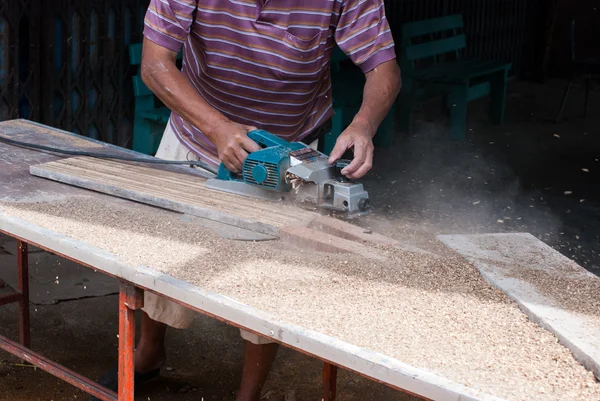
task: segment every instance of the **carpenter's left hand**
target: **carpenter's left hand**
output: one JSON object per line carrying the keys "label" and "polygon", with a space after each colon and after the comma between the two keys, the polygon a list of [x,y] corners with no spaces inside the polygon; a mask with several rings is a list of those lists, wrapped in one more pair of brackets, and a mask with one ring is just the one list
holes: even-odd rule
{"label": "carpenter's left hand", "polygon": [[336,144],[330,155],[329,163],[333,163],[337,160],[342,157],[347,150],[352,149],[354,154],[354,159],[347,167],[342,170],[342,174],[351,179],[358,179],[365,175],[372,167],[374,147],[372,139],[374,135],[371,127],[368,123],[355,121],[349,125],[345,131],[338,137]]}

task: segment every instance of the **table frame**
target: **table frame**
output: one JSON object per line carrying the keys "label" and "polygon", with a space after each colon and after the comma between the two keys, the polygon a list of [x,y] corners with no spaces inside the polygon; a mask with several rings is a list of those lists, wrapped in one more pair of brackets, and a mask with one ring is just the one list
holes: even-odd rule
{"label": "table frame", "polygon": [[[99,271],[93,267],[67,256],[4,231],[0,232],[17,240],[17,262],[18,290],[14,290],[0,296],[0,307],[9,304],[19,302],[19,343],[0,335],[0,349],[20,358],[27,362],[89,394],[103,401],[134,401],[134,358],[136,327],[135,316],[136,310],[142,309],[144,299],[143,294],[145,290],[119,277],[119,316],[118,373],[119,377],[118,394],[67,368],[33,351],[30,346],[29,284],[28,247],[32,245],[89,268]],[[323,401],[336,401],[337,366],[323,360]],[[201,310],[189,306],[172,298],[168,298],[181,305],[234,326],[241,327],[228,321]],[[105,272],[101,273],[112,276]]]}

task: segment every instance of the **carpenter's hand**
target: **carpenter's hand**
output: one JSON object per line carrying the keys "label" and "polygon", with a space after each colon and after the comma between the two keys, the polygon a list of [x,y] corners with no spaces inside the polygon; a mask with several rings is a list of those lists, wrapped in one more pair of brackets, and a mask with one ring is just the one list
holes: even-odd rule
{"label": "carpenter's hand", "polygon": [[373,156],[374,148],[372,140],[373,134],[371,126],[367,123],[355,121],[338,137],[336,144],[330,155],[329,162],[332,163],[341,158],[348,149],[353,149],[354,159],[347,167],[342,170],[342,174],[352,179],[357,179],[362,177],[371,169],[373,161]]}
{"label": "carpenter's hand", "polygon": [[235,173],[240,173],[242,168],[243,163],[248,154],[255,151],[260,150],[260,146],[248,137],[247,133],[256,129],[255,127],[243,125],[232,122],[220,123],[211,134],[214,143],[217,148],[220,161],[231,171]]}

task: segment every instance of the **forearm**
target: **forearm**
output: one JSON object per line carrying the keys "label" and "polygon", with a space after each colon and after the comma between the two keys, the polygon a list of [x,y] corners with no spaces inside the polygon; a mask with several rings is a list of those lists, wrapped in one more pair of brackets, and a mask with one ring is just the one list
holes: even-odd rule
{"label": "forearm", "polygon": [[228,121],[225,116],[205,101],[198,93],[187,77],[180,72],[175,63],[176,57],[168,58],[147,56],[142,62],[142,77],[144,82],[148,87],[167,107],[200,130],[214,142],[213,134],[218,125]]}
{"label": "forearm", "polygon": [[366,81],[363,92],[363,99],[361,107],[354,119],[355,121],[365,123],[371,128],[371,135],[374,136],[379,126],[387,115],[400,91],[401,85],[401,76],[399,68],[395,60],[391,60],[382,64],[366,74]]}

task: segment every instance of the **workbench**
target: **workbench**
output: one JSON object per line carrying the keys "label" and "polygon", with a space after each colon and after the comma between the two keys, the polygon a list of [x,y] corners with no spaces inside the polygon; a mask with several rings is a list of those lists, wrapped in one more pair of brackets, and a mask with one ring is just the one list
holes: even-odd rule
{"label": "workbench", "polygon": [[[426,393],[433,398],[446,394],[449,399],[458,399],[460,392],[436,383],[432,375],[419,372],[398,362],[325,336],[289,327],[283,322],[273,322],[261,317],[260,312],[219,295],[206,292],[201,289],[143,267],[131,269],[118,262],[114,256],[105,251],[10,216],[0,213],[0,232],[16,239],[18,246],[17,266],[19,286],[18,291],[0,298],[0,305],[19,302],[20,343],[0,336],[0,348],[103,400],[133,401],[134,397],[133,382],[134,367],[133,360],[135,341],[135,311],[143,307],[143,291],[149,291],[169,298],[182,305],[226,323],[269,338],[289,347],[323,360],[324,400],[335,400],[336,367],[340,366],[409,392],[418,381],[430,388]],[[120,281],[119,312],[119,390],[116,394],[30,350],[28,288],[28,245],[34,246],[116,278]],[[32,165],[55,160],[62,156],[12,146],[0,143],[0,197],[15,202],[30,202],[45,197],[58,196],[63,197],[76,196],[85,190],[31,176],[28,169]],[[101,150],[140,157],[144,155],[80,136],[33,123],[21,120],[0,123],[0,134],[10,138],[43,145],[93,151]],[[111,198],[101,194],[93,194],[99,197]]]}
{"label": "workbench", "polygon": [[[134,401],[134,379],[135,312],[143,307],[143,292],[147,291],[166,297],[194,311],[256,334],[323,361],[323,401],[333,401],[336,396],[336,377],[338,368],[346,369],[388,386],[426,399],[450,401],[483,400],[500,400],[446,378],[431,371],[413,367],[391,356],[376,352],[349,341],[329,335],[323,330],[305,327],[283,317],[275,317],[264,310],[240,301],[229,295],[221,294],[182,278],[166,274],[157,267],[140,265],[133,266],[98,243],[94,244],[64,233],[57,232],[52,227],[39,225],[32,219],[26,219],[4,212],[0,209],[0,232],[14,238],[18,245],[16,263],[19,284],[16,292],[0,297],[0,305],[19,302],[20,342],[0,336],[0,348],[105,401]],[[28,265],[28,245],[34,246],[120,280],[119,311],[119,388],[118,395],[101,387],[92,381],[34,352],[29,348]],[[101,203],[102,207],[120,209],[125,203],[129,209],[148,206],[32,176],[30,166],[61,159],[65,157],[0,143],[0,201],[26,208],[28,204],[59,199],[65,201],[85,197]],[[149,157],[128,150],[41,125],[21,120],[0,122],[0,135],[25,142],[139,157]],[[73,220],[69,224],[80,224],[83,231],[85,221],[78,223]],[[170,170],[184,167],[169,166]],[[177,216],[176,212],[162,211]]]}

